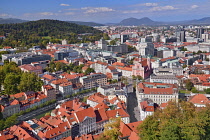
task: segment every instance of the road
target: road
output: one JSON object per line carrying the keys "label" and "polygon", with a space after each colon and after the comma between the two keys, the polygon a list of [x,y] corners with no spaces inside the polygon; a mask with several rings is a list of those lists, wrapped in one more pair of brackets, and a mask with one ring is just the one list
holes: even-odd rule
{"label": "road", "polygon": [[140,121],[140,113],[138,105],[136,96],[135,92],[128,94],[127,107],[127,112],[129,113],[130,117],[130,122],[133,122]]}

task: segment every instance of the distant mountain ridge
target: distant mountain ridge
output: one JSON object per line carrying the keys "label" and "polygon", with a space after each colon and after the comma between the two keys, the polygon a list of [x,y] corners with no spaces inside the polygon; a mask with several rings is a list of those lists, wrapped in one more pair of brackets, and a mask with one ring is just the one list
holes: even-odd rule
{"label": "distant mountain ridge", "polygon": [[[0,18],[0,24],[7,24],[16,23],[20,23],[29,22],[29,20],[25,20],[13,18]],[[64,22],[74,23],[79,25],[92,26],[104,26],[104,24],[94,23],[96,22],[90,22],[76,21],[66,21]]]}
{"label": "distant mountain ridge", "polygon": [[93,22],[89,22],[77,21],[67,21],[65,22],[74,23],[79,25],[92,26],[104,26],[104,24],[97,23]]}
{"label": "distant mountain ridge", "polygon": [[[205,25],[210,24],[210,17],[203,17],[205,18],[191,20],[179,21],[166,22],[158,21],[151,20],[150,18],[146,17],[141,18],[139,19],[131,17],[123,20],[119,23],[111,23],[103,24],[92,22],[74,21],[66,21],[64,22],[79,24],[77,25],[94,26],[102,26],[106,25],[110,26],[114,25],[131,26],[135,26],[146,25],[150,26],[163,25]],[[0,24],[20,23],[27,22],[29,21],[27,20],[18,19],[12,18],[0,18]]]}
{"label": "distant mountain ridge", "polygon": [[203,24],[201,25],[210,24],[210,17],[205,17],[201,19],[190,20],[186,21],[182,21],[166,22],[154,21],[147,17],[145,17],[140,19],[134,18],[128,18],[123,20],[119,23],[116,25],[129,26],[133,26],[148,25],[154,25],[152,26],[157,25],[181,25],[179,24],[183,25],[187,25],[192,24],[198,25]]}
{"label": "distant mountain ridge", "polygon": [[0,18],[0,24],[6,24],[15,23],[19,23],[28,22],[28,20],[25,20],[13,18],[7,18],[3,19],[5,18]]}

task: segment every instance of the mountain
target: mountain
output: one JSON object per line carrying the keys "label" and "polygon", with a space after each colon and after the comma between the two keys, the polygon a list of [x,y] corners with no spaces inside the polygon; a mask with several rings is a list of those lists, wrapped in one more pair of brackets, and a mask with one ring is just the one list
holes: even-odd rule
{"label": "mountain", "polygon": [[135,25],[133,26],[146,25],[154,25],[163,24],[160,22],[154,21],[148,18],[149,17],[145,17],[140,19],[134,18],[130,18],[122,20],[118,25],[128,26],[132,26]]}
{"label": "mountain", "polygon": [[210,17],[206,17],[199,19],[191,20],[187,22],[184,23],[187,24],[210,24]]}
{"label": "mountain", "polygon": [[[73,23],[69,23],[64,21],[55,20],[43,19],[43,20],[24,22],[25,23],[9,24],[0,24],[0,35],[7,35],[5,41],[6,42],[1,42],[0,45],[5,44],[8,46],[16,46],[17,44],[16,40],[18,40],[19,45],[26,46],[31,46],[40,44],[45,45],[50,41],[50,42],[55,43],[61,43],[61,39],[65,39],[69,41],[69,43],[75,43],[83,41],[84,43],[85,41],[92,42],[98,40],[102,37],[102,32],[91,27],[83,25],[78,25]],[[82,34],[85,33],[90,33],[85,36],[87,37],[80,37],[81,39],[78,38],[78,34]]]}
{"label": "mountain", "polygon": [[79,25],[92,26],[92,27],[95,26],[103,26],[105,25],[93,22],[89,22],[75,21],[67,21],[65,22],[74,23]]}
{"label": "mountain", "polygon": [[19,19],[13,18],[9,18],[3,19],[5,18],[0,18],[0,24],[7,24],[14,23],[18,23],[29,22],[26,20]]}

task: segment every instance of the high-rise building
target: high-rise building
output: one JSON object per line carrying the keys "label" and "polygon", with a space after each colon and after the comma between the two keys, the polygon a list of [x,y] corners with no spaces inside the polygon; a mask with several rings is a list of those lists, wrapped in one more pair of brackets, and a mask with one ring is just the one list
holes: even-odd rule
{"label": "high-rise building", "polygon": [[176,32],[177,42],[186,42],[185,35],[185,30],[183,29],[181,29]]}
{"label": "high-rise building", "polygon": [[197,38],[201,38],[202,36],[203,33],[204,35],[204,29],[202,28],[198,28],[197,31]]}

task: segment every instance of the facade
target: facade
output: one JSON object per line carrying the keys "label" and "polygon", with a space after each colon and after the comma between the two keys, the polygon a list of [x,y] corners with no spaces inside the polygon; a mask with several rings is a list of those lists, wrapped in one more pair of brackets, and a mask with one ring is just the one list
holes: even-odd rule
{"label": "facade", "polygon": [[68,95],[71,95],[73,92],[72,82],[69,82],[61,84],[59,86],[59,91],[63,96],[64,97]]}
{"label": "facade", "polygon": [[24,72],[29,72],[37,74],[35,75],[42,74],[43,70],[44,69],[40,66],[34,66],[30,64],[24,64],[26,65],[22,65],[18,67]]}
{"label": "facade", "polygon": [[140,111],[140,120],[144,121],[143,120],[148,116],[151,116],[153,114],[157,107],[157,105],[152,102],[151,102],[147,100],[145,101],[140,102],[140,107],[139,105]]}
{"label": "facade", "polygon": [[163,83],[174,84],[178,84],[179,83],[178,78],[174,75],[151,75],[150,78],[150,82],[157,83]]}
{"label": "facade", "polygon": [[3,116],[3,118],[4,118],[8,117],[12,115],[20,112],[20,104],[18,100],[13,100],[10,104],[5,106],[1,105],[0,104],[1,108],[1,112]]}
{"label": "facade", "polygon": [[183,75],[183,68],[179,67],[174,67],[170,68],[165,66],[161,67],[160,67],[153,69],[153,73],[158,76],[165,75],[177,75],[175,76]]}
{"label": "facade", "polygon": [[149,77],[152,73],[152,70],[150,58],[149,58],[142,60],[142,58],[139,58],[139,62],[135,64],[132,68],[132,75],[136,76],[139,75],[143,78],[144,78],[144,79]]}
{"label": "facade", "polygon": [[92,74],[92,75],[81,77],[80,76],[80,81],[84,87],[84,89],[89,89],[101,86],[107,84],[107,76],[104,74]]}
{"label": "facade", "polygon": [[138,44],[137,45],[137,50],[139,50],[139,54],[142,56],[154,56],[154,44],[153,44],[151,39],[143,38],[142,38],[140,43]]}
{"label": "facade", "polygon": [[109,45],[106,47],[106,51],[108,51],[120,53],[127,53],[128,51],[128,46],[125,44],[121,44],[117,45]]}
{"label": "facade", "polygon": [[169,101],[174,100],[178,101],[179,95],[178,86],[174,84],[156,83],[147,82],[143,82],[138,84],[136,90],[137,101],[140,102],[147,98],[152,100],[155,103],[159,104],[164,103]]}

